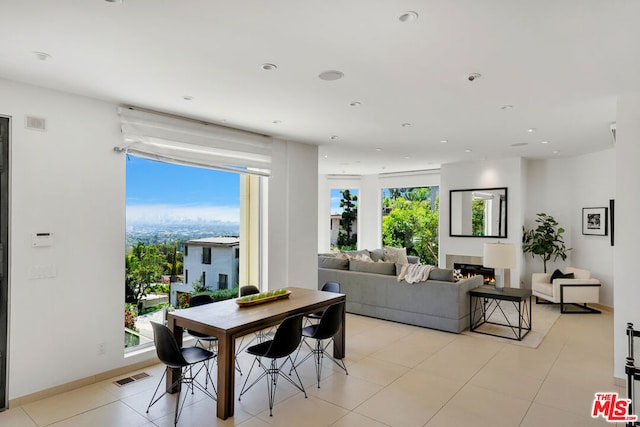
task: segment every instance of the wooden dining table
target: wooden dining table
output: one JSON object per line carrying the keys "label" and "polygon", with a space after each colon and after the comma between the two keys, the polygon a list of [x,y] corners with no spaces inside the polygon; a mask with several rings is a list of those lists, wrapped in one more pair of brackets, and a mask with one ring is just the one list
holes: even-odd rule
{"label": "wooden dining table", "polygon": [[[330,305],[345,301],[345,294],[326,292],[303,288],[289,287],[290,297],[255,305],[242,307],[233,299],[175,311],[168,313],[168,326],[173,332],[179,346],[182,346],[183,332],[187,329],[218,338],[217,399],[217,417],[225,419],[234,415],[234,396],[235,374],[236,338],[279,324],[286,317],[297,314],[307,314],[321,311]],[[345,357],[345,320],[346,312],[343,306],[341,331],[334,337],[333,357],[341,359]],[[177,392],[179,385],[175,389],[170,388],[180,373],[180,369],[169,370],[166,383],[167,391],[171,393]]]}

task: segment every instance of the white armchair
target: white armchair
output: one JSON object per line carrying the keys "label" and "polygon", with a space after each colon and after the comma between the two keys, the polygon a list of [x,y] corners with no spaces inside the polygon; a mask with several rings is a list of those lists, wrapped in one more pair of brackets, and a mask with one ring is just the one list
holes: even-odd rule
{"label": "white armchair", "polygon": [[[532,293],[536,298],[536,303],[538,303],[540,298],[552,303],[560,303],[562,313],[601,313],[597,309],[587,306],[587,303],[599,303],[600,280],[591,278],[591,273],[586,270],[568,267],[562,272],[565,274],[573,273],[575,277],[571,279],[565,278],[555,278],[551,284],[552,274],[542,273],[534,273],[532,276]],[[566,310],[565,305],[569,305],[579,309]]]}

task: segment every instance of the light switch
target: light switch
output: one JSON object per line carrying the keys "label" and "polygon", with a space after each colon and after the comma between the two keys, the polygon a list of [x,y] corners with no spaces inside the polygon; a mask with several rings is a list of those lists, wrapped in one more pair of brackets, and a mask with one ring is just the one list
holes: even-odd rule
{"label": "light switch", "polygon": [[54,243],[53,233],[44,232],[42,233],[34,233],[32,237],[32,247],[41,247],[52,246]]}

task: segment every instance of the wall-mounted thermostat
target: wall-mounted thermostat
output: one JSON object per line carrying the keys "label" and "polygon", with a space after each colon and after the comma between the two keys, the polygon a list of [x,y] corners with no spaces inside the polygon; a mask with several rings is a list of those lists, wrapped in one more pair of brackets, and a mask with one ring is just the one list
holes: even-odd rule
{"label": "wall-mounted thermostat", "polygon": [[32,246],[35,247],[41,247],[52,246],[54,243],[54,238],[52,233],[34,233],[32,237]]}

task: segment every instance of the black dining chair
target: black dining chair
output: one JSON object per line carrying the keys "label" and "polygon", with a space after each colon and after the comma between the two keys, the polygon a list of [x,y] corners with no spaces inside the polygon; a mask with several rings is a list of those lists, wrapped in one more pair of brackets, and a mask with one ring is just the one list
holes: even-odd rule
{"label": "black dining chair", "polygon": [[256,294],[260,293],[260,292],[259,288],[253,285],[247,285],[240,287],[240,297],[248,296],[249,295]]}
{"label": "black dining chair", "polygon": [[[340,283],[336,282],[329,281],[324,284],[320,290],[322,291],[336,293],[340,293]],[[319,312],[310,313],[304,316],[308,320],[312,320],[317,321],[322,317],[323,311],[317,311]],[[308,325],[311,322],[307,322]]]}
{"label": "black dining chair", "polygon": [[[187,330],[187,333],[195,338],[196,338],[196,346],[203,343],[207,343],[206,349],[213,352],[217,355],[217,338],[195,331]],[[208,304],[214,302],[213,298],[207,294],[201,294],[199,295],[195,295],[190,298],[189,307],[194,307]],[[243,374],[239,363],[237,359],[236,360],[235,368],[241,375]],[[206,386],[206,379],[205,384]]]}
{"label": "black dining chair", "polygon": [[[326,351],[329,345],[334,342],[334,338],[338,333],[343,325],[343,320],[344,302],[340,302],[331,305],[324,311],[318,323],[312,324],[303,328],[302,333],[303,337],[302,341],[311,351],[299,363],[295,363],[299,354],[302,342],[294,360],[294,366],[299,366],[313,355],[316,365],[317,383],[319,389],[321,379],[322,363],[325,356],[331,360],[344,371],[348,376],[348,371],[342,359],[336,359]],[[311,346],[307,341],[307,338],[316,340],[315,345]],[[328,340],[324,345],[323,340]]]}
{"label": "black dining chair", "polygon": [[[265,341],[246,348],[246,353],[256,356],[240,393],[239,398],[264,377],[267,379],[267,387],[269,402],[270,416],[272,416],[272,410],[274,403],[278,377],[282,377],[298,389],[303,392],[306,399],[307,395],[290,355],[299,347],[302,337],[302,325],[303,315],[299,314],[285,318],[278,327],[272,340]],[[247,387],[247,383],[256,364],[263,369],[263,373]],[[287,362],[291,363],[291,369],[288,375],[282,372],[282,368]],[[291,372],[295,373],[298,383],[294,382],[290,377]],[[271,361],[267,364],[262,362],[262,358],[267,358]],[[285,359],[279,366],[278,359]]]}
{"label": "black dining chair", "polygon": [[[207,342],[207,349],[210,351],[217,352],[215,348],[217,343],[217,338],[195,331],[187,330],[187,333],[195,338],[196,338],[196,345],[200,344],[203,342]],[[213,302],[213,299],[210,295],[204,294],[190,296],[189,307],[194,307],[203,305],[208,304]]]}
{"label": "black dining chair", "polygon": [[[270,329],[257,331],[253,337],[245,344],[244,341],[246,336],[242,336],[239,344],[238,345],[238,353],[243,351],[255,341],[261,342],[273,338],[273,333],[271,327]],[[259,294],[260,292],[259,288],[254,285],[246,285],[241,287],[240,288],[240,297],[242,297],[250,295]],[[241,375],[243,373],[240,371]]]}
{"label": "black dining chair", "polygon": [[[160,396],[156,398],[159,388],[163,383],[169,369],[180,369],[180,374],[171,386],[172,390],[179,386],[176,401],[174,420],[174,426],[176,425],[185,403],[187,394],[185,391],[181,406],[180,403],[181,386],[184,384],[194,395],[194,387],[199,389],[215,401],[217,392],[211,377],[207,362],[216,357],[215,353],[201,347],[193,346],[180,348],[171,330],[163,324],[151,322],[154,334],[154,341],[158,358],[166,367],[147,408],[146,412],[167,393],[166,389]],[[204,368],[205,376],[212,385],[214,392],[209,392],[207,385],[203,386],[195,379]],[[195,364],[203,364],[193,373]]]}

